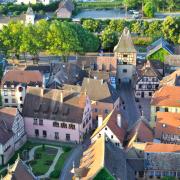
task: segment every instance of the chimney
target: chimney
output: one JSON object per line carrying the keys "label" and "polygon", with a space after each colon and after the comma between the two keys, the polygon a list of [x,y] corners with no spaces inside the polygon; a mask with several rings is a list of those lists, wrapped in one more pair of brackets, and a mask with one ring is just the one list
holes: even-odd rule
{"label": "chimney", "polygon": [[44,95],[44,90],[45,89],[41,88],[41,97],[45,96]]}
{"label": "chimney", "polygon": [[103,122],[103,118],[102,115],[98,115],[98,126],[99,128],[102,124]]}
{"label": "chimney", "polygon": [[117,114],[117,124],[120,129],[122,125],[121,117],[121,114]]}
{"label": "chimney", "polygon": [[103,79],[99,80],[101,81],[101,85],[103,85]]}
{"label": "chimney", "polygon": [[61,91],[60,96],[60,102],[63,103],[63,91]]}

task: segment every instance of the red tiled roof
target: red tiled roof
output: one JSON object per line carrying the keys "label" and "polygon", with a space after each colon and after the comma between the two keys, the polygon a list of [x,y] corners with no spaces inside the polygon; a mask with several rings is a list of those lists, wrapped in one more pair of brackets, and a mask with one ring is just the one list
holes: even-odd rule
{"label": "red tiled roof", "polygon": [[176,107],[180,107],[180,87],[176,86],[163,86],[163,87],[159,89],[159,90],[155,92],[153,96],[151,101],[151,105],[158,106]]}
{"label": "red tiled roof", "polygon": [[41,73],[38,71],[28,71],[14,70],[10,70],[12,71],[9,71],[3,76],[2,80],[2,84],[5,84],[7,82],[14,82],[23,83],[27,83],[27,84],[31,82],[41,82],[41,83],[43,82],[43,78]]}
{"label": "red tiled roof", "polygon": [[156,143],[147,143],[146,147],[145,148],[144,152],[148,152],[146,153],[151,152],[179,152],[180,154],[180,145],[174,144],[168,144],[158,143],[160,144]]}
{"label": "red tiled roof", "polygon": [[123,143],[126,133],[126,130],[128,126],[126,121],[125,123],[125,120],[122,120],[122,127],[120,128],[117,124],[117,118],[118,112],[116,111],[114,111],[109,120],[107,123],[107,125],[114,134],[120,141],[121,142]]}
{"label": "red tiled roof", "polygon": [[[169,134],[180,135],[180,113],[164,112],[157,112],[157,116],[155,132],[155,137],[157,138],[161,138],[162,133]],[[165,127],[163,127],[163,124],[165,124]]]}
{"label": "red tiled roof", "polygon": [[153,139],[153,132],[147,121],[143,119],[139,119],[141,120],[138,120],[130,130],[129,133],[128,138],[129,142],[134,136],[136,136],[136,140],[138,140],[140,142],[151,142]]}

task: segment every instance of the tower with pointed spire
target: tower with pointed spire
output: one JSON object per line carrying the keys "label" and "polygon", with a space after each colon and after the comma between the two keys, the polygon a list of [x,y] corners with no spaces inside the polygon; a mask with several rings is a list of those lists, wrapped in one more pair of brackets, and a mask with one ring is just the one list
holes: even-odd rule
{"label": "tower with pointed spire", "polygon": [[26,19],[25,24],[34,24],[35,22],[35,15],[32,8],[29,6],[26,12]]}
{"label": "tower with pointed spire", "polygon": [[126,81],[131,81],[132,78],[135,73],[136,61],[137,52],[134,46],[129,29],[126,26],[123,31],[121,36],[120,36],[118,44],[114,47],[114,55],[117,59],[117,78],[119,82]]}

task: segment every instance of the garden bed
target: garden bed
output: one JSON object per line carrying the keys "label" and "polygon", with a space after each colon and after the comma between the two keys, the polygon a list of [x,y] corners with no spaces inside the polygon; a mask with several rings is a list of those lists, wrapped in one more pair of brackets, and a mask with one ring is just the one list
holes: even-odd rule
{"label": "garden bed", "polygon": [[49,169],[52,164],[54,159],[56,155],[58,150],[54,148],[50,147],[40,147],[36,149],[34,156],[34,160],[29,162],[30,166],[32,167],[32,171],[36,177],[37,176],[44,175]]}

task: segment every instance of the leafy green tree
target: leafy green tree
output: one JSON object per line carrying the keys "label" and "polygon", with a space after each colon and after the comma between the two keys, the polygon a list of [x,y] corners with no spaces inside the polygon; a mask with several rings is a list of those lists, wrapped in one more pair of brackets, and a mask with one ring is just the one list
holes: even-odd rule
{"label": "leafy green tree", "polygon": [[41,52],[42,49],[41,38],[37,32],[37,30],[36,26],[35,26],[31,24],[29,24],[29,25],[25,27],[22,35],[22,42],[20,47],[20,51],[23,53],[28,53],[33,56],[33,59],[38,61],[38,57],[40,52]]}
{"label": "leafy green tree", "polygon": [[158,37],[162,36],[161,28],[162,24],[162,22],[160,21],[153,21],[149,23],[149,28],[146,29],[145,33],[147,36],[154,37]]}
{"label": "leafy green tree", "polygon": [[99,32],[100,26],[100,20],[88,19],[86,20],[84,20],[82,25],[83,27],[91,32]]}
{"label": "leafy green tree", "polygon": [[176,4],[175,0],[168,0],[167,2],[169,11],[171,11],[175,8]]}
{"label": "leafy green tree", "polygon": [[72,53],[82,52],[83,50],[83,49],[80,45],[80,43],[78,37],[78,36],[71,23],[65,22],[55,21],[51,23],[48,33],[47,38],[48,45],[47,49],[49,52],[49,53],[57,55],[62,55],[63,59],[67,61],[67,57]]}
{"label": "leafy green tree", "polygon": [[131,31],[135,33],[140,34],[142,29],[141,24],[141,22],[140,21],[136,21],[136,22],[132,24],[132,26]]}
{"label": "leafy green tree", "polygon": [[155,11],[155,7],[153,2],[152,1],[148,1],[148,3],[147,1],[144,7],[143,6],[143,11],[144,15],[151,18],[154,17]]}
{"label": "leafy green tree", "polygon": [[137,0],[123,0],[123,4],[125,8],[126,13],[127,15],[127,12],[128,8],[133,7],[134,7],[137,2],[135,1]]}
{"label": "leafy green tree", "polygon": [[165,38],[165,39],[169,40],[174,43],[177,43],[178,41],[179,36],[180,32],[180,27],[179,20],[170,16],[169,16],[167,17],[166,17],[162,24],[162,31]]}
{"label": "leafy green tree", "polygon": [[98,50],[99,46],[99,40],[97,36],[92,33],[91,33],[82,27],[81,25],[77,24],[73,24],[73,27],[76,32],[78,36],[78,39],[80,43],[80,45],[82,48],[83,49],[82,52],[94,52]]}
{"label": "leafy green tree", "polygon": [[112,31],[116,31],[120,33],[121,33],[127,24],[128,23],[124,20],[119,19],[117,20],[111,20],[108,27],[106,27],[112,30]]}
{"label": "leafy green tree", "polygon": [[11,55],[15,55],[17,59],[19,59],[20,51],[20,46],[21,44],[23,31],[24,27],[22,23],[20,22],[16,22],[12,21],[7,25],[9,26],[4,26],[1,32],[0,33],[0,40],[2,43],[4,51],[6,51],[5,54]]}
{"label": "leafy green tree", "polygon": [[106,49],[111,50],[112,50],[117,43],[118,39],[117,37],[117,33],[112,30],[113,29],[108,28],[106,29],[102,32],[101,40],[102,42],[102,48],[108,50]]}

